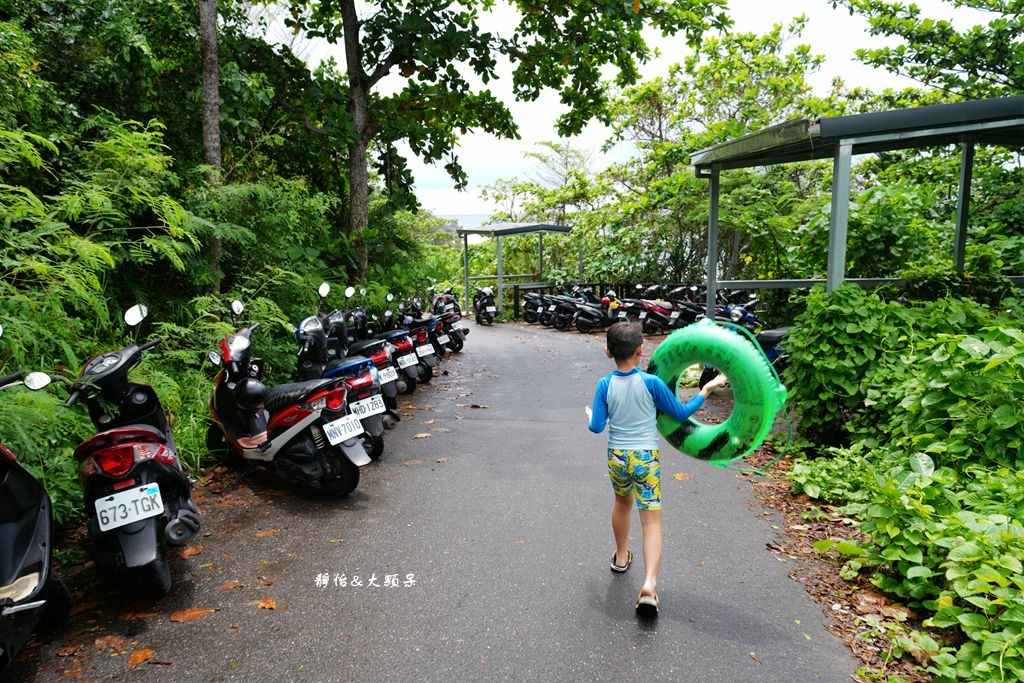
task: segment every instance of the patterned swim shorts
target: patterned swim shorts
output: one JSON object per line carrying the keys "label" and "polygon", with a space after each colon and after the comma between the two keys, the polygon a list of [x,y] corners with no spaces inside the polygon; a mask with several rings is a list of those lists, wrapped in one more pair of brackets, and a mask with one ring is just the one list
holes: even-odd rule
{"label": "patterned swim shorts", "polygon": [[658,450],[626,450],[609,448],[608,453],[608,467],[613,488],[618,496],[629,496],[631,491],[635,499],[638,510],[661,510],[660,479],[660,454]]}

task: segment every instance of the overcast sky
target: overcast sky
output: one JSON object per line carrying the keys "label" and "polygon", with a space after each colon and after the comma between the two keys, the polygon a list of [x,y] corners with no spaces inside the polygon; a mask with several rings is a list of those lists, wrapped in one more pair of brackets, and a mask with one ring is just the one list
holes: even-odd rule
{"label": "overcast sky", "polygon": [[[489,213],[495,208],[480,197],[480,188],[503,178],[527,177],[532,163],[523,157],[524,152],[535,150],[537,143],[558,139],[553,124],[561,109],[555,93],[547,93],[533,103],[513,102],[508,78],[490,85],[496,95],[505,99],[517,121],[522,139],[514,141],[501,140],[485,134],[472,133],[464,137],[458,150],[459,158],[469,177],[469,188],[461,192],[454,190],[452,181],[440,164],[429,167],[410,155],[410,164],[416,179],[416,194],[424,208],[442,216]],[[801,40],[810,45],[814,53],[825,55],[827,60],[823,68],[809,79],[814,90],[823,91],[835,76],[841,76],[849,87],[864,86],[878,88],[914,85],[911,81],[898,79],[886,73],[870,69],[854,60],[855,49],[880,45],[884,42],[867,35],[866,22],[842,9],[833,9],[828,0],[728,0],[736,31],[765,33],[776,23],[786,24],[794,17],[805,13],[809,20]],[[644,67],[645,76],[652,77],[665,74],[669,65],[681,61],[686,49],[682,42],[653,35],[654,43],[663,51],[663,58]],[[940,0],[915,0],[927,17],[952,19],[959,24],[976,23],[979,15],[971,10],[955,10]],[[595,151],[594,163],[600,166],[609,163],[597,153],[606,136],[606,130],[593,123],[582,136],[566,141],[573,146]],[[515,15],[506,9],[506,14],[497,13],[489,19],[499,29],[515,22]],[[621,158],[629,150],[619,149],[611,153]],[[336,58],[343,64],[343,55]],[[395,87],[401,87],[396,78]]]}

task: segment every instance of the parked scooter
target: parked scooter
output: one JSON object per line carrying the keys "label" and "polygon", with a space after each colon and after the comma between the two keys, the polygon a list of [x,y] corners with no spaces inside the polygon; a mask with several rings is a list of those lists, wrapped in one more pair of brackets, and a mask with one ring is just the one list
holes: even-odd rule
{"label": "parked scooter", "polygon": [[[71,602],[71,595],[52,565],[52,511],[50,498],[41,483],[20,464],[12,452],[0,444],[0,673],[12,661],[33,632],[54,627],[65,617]],[[22,385],[31,390],[40,390],[52,381],[45,373],[33,372],[25,376],[18,372],[0,379],[0,391]]]}
{"label": "parked scooter", "polygon": [[595,330],[606,328],[620,321],[619,312],[619,303],[614,290],[610,290],[601,298],[599,303],[590,302],[579,305],[574,322],[577,330],[582,333],[588,333]]}
{"label": "parked scooter", "polygon": [[[214,423],[207,433],[207,446],[214,452],[228,450],[245,461],[270,467],[287,480],[318,488],[329,495],[345,496],[357,487],[360,476],[359,467],[371,462],[360,438],[363,428],[358,416],[347,413],[348,394],[343,378],[322,379],[275,386],[268,389],[265,383],[262,359],[253,357],[251,351],[251,335],[260,325],[256,323],[229,335],[221,342],[220,353],[210,352],[210,360],[219,367],[210,403]],[[237,326],[237,317],[244,310],[240,301],[232,303],[232,323]]]}
{"label": "parked scooter", "polygon": [[[397,372],[393,367],[388,343],[381,339],[374,339],[350,341],[344,314],[340,316],[336,312],[326,315],[319,312],[323,302],[330,291],[330,284],[322,283],[318,290],[317,312],[301,321],[296,330],[296,337],[300,347],[297,357],[297,379],[302,382],[322,378],[343,378],[348,390],[347,400],[350,413],[358,416],[364,429],[360,437],[370,458],[376,460],[384,453],[383,433],[385,426],[392,427],[400,420],[397,410]],[[328,336],[326,319],[341,321],[329,325],[332,336]],[[349,287],[346,293],[350,297],[355,288]]]}
{"label": "parked scooter", "polygon": [[[141,362],[143,353],[161,343],[158,337],[140,345],[132,344],[90,359],[71,388],[67,407],[83,401],[98,433],[80,444],[74,452],[83,484],[89,536],[96,565],[105,574],[127,574],[141,591],[154,596],[166,595],[172,586],[167,547],[186,545],[200,528],[197,505],[191,500],[192,480],[182,469],[173,435],[157,394],[152,387],[131,382],[127,374]],[[138,304],[125,313],[125,322],[134,328],[149,312]]]}
{"label": "parked scooter", "polygon": [[458,298],[452,286],[448,286],[442,293],[437,293],[431,288],[430,292],[432,296],[432,310],[435,315],[442,315],[453,311],[461,316],[461,309],[458,302]]}
{"label": "parked scooter", "polygon": [[473,305],[476,323],[488,325],[492,325],[497,311],[495,304],[493,289],[489,286],[481,288],[476,287],[473,299]]}

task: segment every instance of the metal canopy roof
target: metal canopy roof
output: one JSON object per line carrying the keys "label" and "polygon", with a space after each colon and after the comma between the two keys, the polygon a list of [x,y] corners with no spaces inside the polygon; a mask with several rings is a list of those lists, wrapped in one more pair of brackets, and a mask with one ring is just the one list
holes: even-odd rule
{"label": "metal canopy roof", "polygon": [[[963,274],[975,146],[979,144],[1024,148],[1024,95],[829,118],[791,120],[696,152],[690,158],[698,176],[709,180],[710,194],[707,267],[708,289],[707,310],[709,317],[714,308],[717,287],[798,287],[815,285],[819,280],[719,281],[717,270],[720,176],[722,170],[831,158],[833,170],[826,287],[831,292],[845,280],[848,218],[853,156],[890,150],[957,144],[960,148],[961,158],[953,252],[954,271],[959,275]],[[1012,276],[1011,281],[1024,285],[1024,276]],[[889,277],[876,282],[892,281]]]}
{"label": "metal canopy roof", "polygon": [[795,119],[695,152],[690,160],[700,176],[712,168],[728,169],[834,157],[840,141],[852,143],[852,154],[872,153],[890,150],[961,143],[995,144],[1013,147],[1024,146],[1024,95],[1002,98],[925,106],[916,108],[818,119]]}
{"label": "metal canopy roof", "polygon": [[499,223],[471,228],[457,228],[457,236],[463,236],[473,234],[494,237],[531,233],[568,233],[572,230],[571,226],[540,223]]}

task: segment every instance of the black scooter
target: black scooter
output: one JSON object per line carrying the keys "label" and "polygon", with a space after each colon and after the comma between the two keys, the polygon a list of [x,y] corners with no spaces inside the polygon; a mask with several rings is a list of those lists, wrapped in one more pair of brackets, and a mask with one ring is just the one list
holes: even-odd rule
{"label": "black scooter", "polygon": [[[130,381],[129,374],[141,361],[143,354],[160,343],[159,337],[138,345],[130,344],[90,359],[71,388],[66,407],[83,402],[98,433],[79,444],[74,453],[83,486],[89,536],[97,569],[111,575],[126,575],[140,591],[156,598],[169,593],[172,583],[168,557],[170,547],[185,546],[200,529],[197,505],[191,499],[192,480],[182,468],[172,431],[158,396],[152,387]],[[138,325],[147,314],[145,306],[134,306],[124,315],[128,326]]]}
{"label": "black scooter", "polygon": [[[41,483],[19,463],[13,453],[0,443],[0,672],[12,661],[33,631],[51,629],[62,620],[70,607],[71,596],[60,577],[52,568],[52,512],[50,498]],[[22,385],[32,390],[40,390],[51,382],[45,373],[34,372],[24,376],[18,372],[0,379],[0,391]]]}

